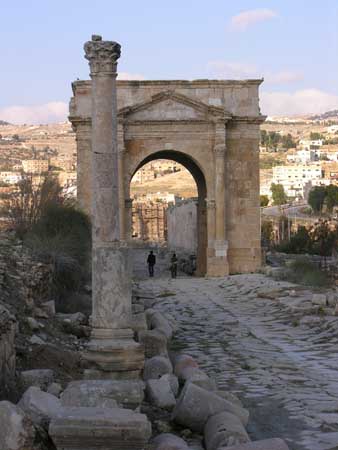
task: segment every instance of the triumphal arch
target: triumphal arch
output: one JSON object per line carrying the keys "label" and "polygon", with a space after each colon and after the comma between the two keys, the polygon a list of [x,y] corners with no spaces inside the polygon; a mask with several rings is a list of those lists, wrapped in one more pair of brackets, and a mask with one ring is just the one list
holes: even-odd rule
{"label": "triumphal arch", "polygon": [[[198,247],[197,264],[199,273],[214,276],[256,271],[261,265],[259,189],[259,153],[260,125],[266,118],[260,114],[258,89],[262,79],[237,81],[225,80],[116,81],[117,99],[112,105],[117,127],[117,159],[113,182],[118,184],[118,204],[104,204],[106,215],[113,208],[119,208],[119,226],[122,240],[127,241],[131,239],[131,216],[130,181],[135,172],[146,163],[156,159],[172,159],[182,164],[190,171],[196,182],[198,190]],[[87,212],[93,212],[93,177],[103,176],[93,173],[95,154],[92,137],[94,121],[99,119],[93,116],[93,102],[107,102],[110,96],[100,91],[94,94],[100,98],[93,98],[93,80],[73,82],[73,97],[70,104],[70,120],[76,133],[78,178],[78,201]],[[102,52],[98,57],[101,63],[107,54]],[[111,133],[105,127],[101,126],[100,133]]]}
{"label": "triumphal arch", "polygon": [[256,271],[260,265],[259,150],[259,127],[264,118],[259,111],[258,90],[261,80],[233,81],[198,80],[194,81],[116,81],[118,61],[121,49],[119,43],[102,40],[101,36],[93,35],[91,40],[84,44],[85,57],[89,62],[91,81],[77,81],[73,83],[73,96],[70,106],[70,119],[76,132],[78,161],[78,198],[81,206],[90,213],[92,220],[92,327],[91,338],[84,355],[87,366],[85,378],[137,378],[144,364],[143,347],[135,341],[132,324],[130,260],[129,255],[131,223],[131,202],[129,196],[129,187],[132,176],[143,164],[158,158],[170,158],[183,164],[195,178],[198,189],[198,267],[200,273],[212,276],[223,276],[229,273]]}

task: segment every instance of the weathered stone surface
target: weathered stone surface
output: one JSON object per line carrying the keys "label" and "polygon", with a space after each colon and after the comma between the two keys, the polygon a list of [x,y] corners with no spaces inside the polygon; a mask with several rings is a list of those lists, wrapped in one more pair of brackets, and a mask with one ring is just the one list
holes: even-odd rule
{"label": "weathered stone surface", "polygon": [[249,415],[248,411],[233,404],[213,393],[191,383],[187,382],[182,391],[177,401],[172,417],[174,421],[195,431],[202,432],[207,421],[211,416],[221,412],[229,412],[237,416],[245,426],[247,424]]}
{"label": "weathered stone surface", "polygon": [[146,446],[151,436],[151,425],[146,416],[126,409],[100,408],[64,408],[51,422],[49,429],[49,433],[58,450],[119,450],[123,449],[128,450],[143,450]]}
{"label": "weathered stone surface", "polygon": [[58,383],[54,383],[54,382],[50,384],[47,389],[47,393],[48,393],[57,397],[59,397],[63,389],[61,385]]}
{"label": "weathered stone surface", "polygon": [[32,317],[27,317],[26,321],[31,331],[37,331],[44,327],[43,326],[43,325],[38,322],[37,320]]}
{"label": "weathered stone surface", "polygon": [[171,410],[175,407],[176,403],[175,397],[172,391],[169,381],[162,377],[159,379],[151,379],[146,382],[146,393],[148,398],[150,402],[159,407],[167,410]]}
{"label": "weathered stone surface", "polygon": [[56,313],[55,304],[54,300],[50,300],[50,301],[42,303],[40,306],[41,309],[45,312],[46,312],[47,316],[50,318],[54,317]]}
{"label": "weathered stone surface", "polygon": [[157,311],[151,315],[150,322],[150,328],[159,331],[165,335],[168,340],[172,338],[173,332],[173,330],[167,319],[159,312]]}
{"label": "weathered stone surface", "polygon": [[276,438],[274,439],[270,439],[257,441],[249,443],[243,444],[227,447],[219,447],[219,449],[217,450],[289,450],[289,448],[285,442],[286,441]]}
{"label": "weathered stone surface", "polygon": [[159,331],[155,329],[155,330],[140,331],[139,336],[139,343],[143,345],[145,350],[145,358],[151,358],[154,356],[162,355],[167,356],[167,339],[164,334]]}
{"label": "weathered stone surface", "polygon": [[184,372],[186,369],[197,368],[198,368],[198,363],[189,355],[181,354],[183,355],[179,355],[175,358],[174,365],[174,372],[176,376],[180,379],[186,380],[183,377]]}
{"label": "weathered stone surface", "polygon": [[64,407],[104,407],[115,408],[119,405],[128,408],[134,409],[140,405],[144,397],[144,384],[142,381],[112,380],[88,380],[84,381],[76,381],[69,383],[67,387],[61,396],[61,402]]}
{"label": "weathered stone surface", "polygon": [[236,396],[230,392],[222,390],[218,390],[217,389],[216,394],[232,403],[240,407],[243,407],[243,405],[240,399]]}
{"label": "weathered stone surface", "polygon": [[218,388],[217,387],[215,380],[211,378],[203,371],[197,368],[194,367],[190,368],[188,367],[181,371],[181,380],[188,381],[207,390],[214,391]]}
{"label": "weathered stone surface", "polygon": [[210,417],[207,422],[204,429],[204,438],[207,450],[216,450],[222,446],[226,447],[230,445],[239,444],[250,442],[250,439],[244,427],[239,418],[228,412],[223,412]]}
{"label": "weathered stone surface", "polygon": [[54,372],[49,369],[32,369],[34,370],[29,370],[21,372],[20,377],[21,382],[24,388],[26,389],[31,386],[39,387],[42,390],[47,390],[48,385],[54,382]]}
{"label": "weathered stone surface", "polygon": [[134,314],[132,314],[131,321],[131,327],[134,331],[135,332],[141,332],[147,330],[147,324],[146,320],[145,313],[141,312],[140,313]]}
{"label": "weathered stone surface", "polygon": [[172,365],[169,359],[165,357],[161,356],[155,356],[146,360],[144,368],[143,377],[145,381],[152,379],[159,379],[163,375],[167,374],[171,374],[173,371]]}
{"label": "weathered stone surface", "polygon": [[313,294],[312,299],[312,304],[322,306],[326,306],[327,304],[327,299],[326,294]]}
{"label": "weathered stone surface", "polygon": [[38,387],[33,386],[28,388],[19,402],[18,405],[31,419],[36,425],[41,425],[47,427],[51,419],[56,416],[56,414],[60,412],[61,408],[60,400],[56,397],[40,390]]}
{"label": "weathered stone surface", "polygon": [[153,439],[151,443],[154,449],[155,450],[188,450],[188,446],[186,442],[181,438],[173,434],[168,433],[164,433],[157,436]]}
{"label": "weathered stone surface", "polygon": [[29,417],[17,406],[7,401],[0,401],[0,446],[1,450],[33,450],[33,445],[35,433],[33,424]]}
{"label": "weathered stone surface", "polygon": [[179,390],[179,383],[177,377],[173,374],[166,374],[162,376],[161,376],[160,380],[165,380],[169,382],[171,389],[175,397],[177,397]]}
{"label": "weathered stone surface", "polygon": [[29,342],[34,345],[45,345],[46,343],[45,341],[38,336],[37,335],[33,335],[30,339]]}

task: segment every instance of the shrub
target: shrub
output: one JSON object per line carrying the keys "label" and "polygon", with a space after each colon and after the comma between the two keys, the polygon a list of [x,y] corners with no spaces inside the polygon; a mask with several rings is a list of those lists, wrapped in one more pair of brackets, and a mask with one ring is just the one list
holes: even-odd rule
{"label": "shrub", "polygon": [[315,287],[325,287],[329,286],[330,282],[329,278],[326,272],[322,271],[319,267],[308,258],[304,257],[300,257],[291,263],[289,267],[284,270],[280,275],[280,279],[294,283],[301,284],[308,286]]}

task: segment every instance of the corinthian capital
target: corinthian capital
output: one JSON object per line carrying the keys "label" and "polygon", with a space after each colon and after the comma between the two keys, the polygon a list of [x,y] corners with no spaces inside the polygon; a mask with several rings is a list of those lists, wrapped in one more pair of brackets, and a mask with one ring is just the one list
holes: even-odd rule
{"label": "corinthian capital", "polygon": [[96,74],[101,72],[106,73],[116,73],[117,63],[118,58],[120,57],[121,47],[117,42],[109,41],[102,41],[102,36],[93,35],[92,40],[85,43],[84,47],[85,53],[85,57],[89,62],[91,74]]}

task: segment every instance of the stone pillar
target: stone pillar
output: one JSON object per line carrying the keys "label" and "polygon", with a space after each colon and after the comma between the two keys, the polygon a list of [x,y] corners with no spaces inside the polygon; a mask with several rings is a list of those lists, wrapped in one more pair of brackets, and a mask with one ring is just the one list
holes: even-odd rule
{"label": "stone pillar", "polygon": [[132,210],[133,199],[132,198],[128,198],[126,199],[125,200],[125,222],[126,238],[127,242],[131,240],[132,238],[133,225]]}
{"label": "stone pillar", "polygon": [[125,206],[124,177],[125,153],[126,153],[124,143],[124,133],[123,124],[118,123],[117,141],[118,155],[118,161],[119,183],[119,198],[120,220],[120,231],[121,235],[120,236],[121,240],[125,241],[127,238],[126,232],[125,213]]}
{"label": "stone pillar", "polygon": [[99,36],[93,36],[91,40],[84,45],[85,56],[89,61],[92,84],[92,237],[93,244],[92,257],[92,298],[93,304],[91,340],[84,356],[89,366],[84,375],[88,378],[132,378],[137,376],[142,368],[144,359],[141,346],[134,341],[131,326],[131,281],[129,276],[128,253],[127,246],[121,241],[120,206],[119,190],[121,173],[119,173],[117,138],[116,91],[117,61],[120,55],[120,45],[115,42],[105,41]]}
{"label": "stone pillar", "polygon": [[72,124],[73,129],[76,133],[77,155],[77,199],[80,207],[89,215],[91,215],[91,185],[87,182],[88,178],[88,172],[90,175],[91,169],[91,119],[82,119],[70,116],[69,118]]}
{"label": "stone pillar", "polygon": [[214,148],[215,168],[215,204],[216,208],[215,213],[215,227],[214,254],[208,269],[208,275],[213,276],[221,276],[228,275],[229,269],[227,257],[228,243],[226,239],[226,219],[225,215],[226,205],[226,177],[225,170],[226,164],[225,160],[226,154],[226,124],[225,120],[220,120],[215,123],[215,144]]}

